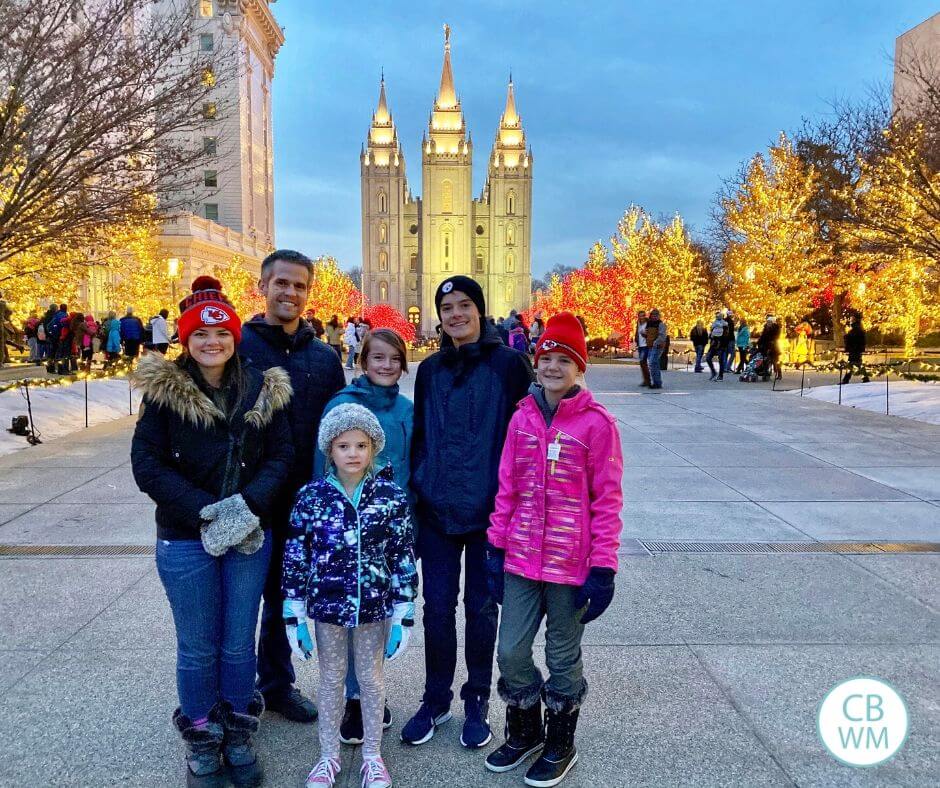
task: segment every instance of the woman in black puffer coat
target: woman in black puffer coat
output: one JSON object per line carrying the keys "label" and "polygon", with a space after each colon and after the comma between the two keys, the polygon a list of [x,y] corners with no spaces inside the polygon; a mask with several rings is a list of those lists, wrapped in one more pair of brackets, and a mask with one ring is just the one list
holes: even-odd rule
{"label": "woman in black puffer coat", "polygon": [[272,548],[266,516],[281,491],[294,455],[286,410],[292,395],[288,374],[277,366],[262,373],[242,366],[235,351],[241,336],[241,322],[215,280],[202,276],[193,283],[193,293],[182,302],[178,325],[180,342],[186,350],[177,362],[168,361],[159,353],[146,354],[135,373],[135,383],[143,391],[143,403],[132,444],[132,468],[137,485],[157,503],[157,568],[172,610],[177,636],[177,686],[180,704],[172,717],[187,747],[187,786],[222,786],[227,775],[235,785],[260,785],[263,776],[251,743],[264,703],[255,691],[255,627]]}

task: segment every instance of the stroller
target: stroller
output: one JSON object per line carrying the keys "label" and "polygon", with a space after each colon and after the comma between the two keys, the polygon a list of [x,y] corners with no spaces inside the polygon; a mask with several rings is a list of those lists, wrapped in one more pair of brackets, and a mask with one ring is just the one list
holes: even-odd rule
{"label": "stroller", "polygon": [[750,354],[747,364],[739,378],[743,382],[755,382],[759,379],[767,382],[772,372],[772,363],[771,359],[755,349]]}

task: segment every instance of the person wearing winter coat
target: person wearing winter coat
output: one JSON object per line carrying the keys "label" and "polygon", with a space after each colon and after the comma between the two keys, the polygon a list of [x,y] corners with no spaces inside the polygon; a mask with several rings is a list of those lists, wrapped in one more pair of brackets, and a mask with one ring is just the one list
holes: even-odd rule
{"label": "person wearing winter coat", "polygon": [[517,322],[509,332],[509,347],[523,353],[528,353],[528,344],[525,336],[525,332],[521,323]]}
{"label": "person wearing winter coat", "polygon": [[757,343],[757,348],[760,353],[771,362],[776,380],[783,376],[780,361],[781,356],[779,342],[781,335],[781,327],[774,315],[767,315],[766,319]]}
{"label": "person wearing winter coat", "polygon": [[854,370],[859,370],[863,376],[863,382],[869,382],[869,377],[864,367],[863,356],[866,350],[866,334],[863,328],[860,316],[850,316],[850,329],[846,333],[844,339],[844,349],[847,356],[849,367],[845,373],[842,382],[847,385],[851,379]]}
{"label": "person wearing winter coat", "polygon": [[135,315],[132,307],[128,307],[126,311],[126,316],[120,319],[121,332],[121,336],[124,346],[124,355],[129,359],[133,359],[138,357],[140,353],[140,347],[143,337],[143,325],[141,320]]}
{"label": "person wearing winter coat", "polygon": [[[722,364],[724,338],[728,331],[728,327],[727,322],[724,318],[721,311],[715,312],[715,318],[711,325],[709,330],[710,342],[708,352],[705,359],[710,371],[710,381],[723,380],[724,368]],[[719,363],[719,367],[716,373],[713,361],[716,357]]]}
{"label": "person wearing winter coat", "polygon": [[[376,469],[390,468],[393,481],[409,495],[411,441],[413,430],[413,403],[399,392],[398,382],[402,374],[407,372],[407,352],[404,342],[393,330],[383,328],[372,331],[364,343],[360,355],[360,365],[363,372],[329,401],[324,412],[324,416],[336,408],[349,403],[362,405],[378,419],[385,436],[384,448],[376,456],[374,462]],[[361,744],[363,739],[363,726],[359,687],[355,667],[355,657],[350,640],[346,681],[346,704],[340,731],[340,740],[346,744]],[[317,449],[314,462],[314,478],[320,478],[328,472],[329,463],[325,454]],[[391,725],[391,714],[386,705],[383,720],[383,728]]]}
{"label": "person wearing winter coat", "polygon": [[750,330],[746,321],[742,320],[736,334],[735,344],[739,357],[739,362],[735,370],[736,374],[741,374],[746,366],[750,344]]}
{"label": "person wearing winter coat", "polygon": [[640,310],[637,314],[637,320],[634,335],[634,341],[641,371],[642,376],[641,387],[649,387],[651,383],[648,360],[650,347],[647,342],[646,334],[647,324],[647,316],[645,310]]}
{"label": "person wearing winter coat", "polygon": [[724,318],[727,325],[727,329],[725,334],[722,339],[721,368],[723,372],[731,372],[736,349],[735,341],[736,339],[736,328],[732,309],[726,309],[724,313]]}
{"label": "person wearing winter coat", "polygon": [[168,352],[170,341],[169,330],[167,320],[170,312],[166,309],[161,309],[159,313],[151,319],[151,327],[152,333],[151,342],[153,350],[164,355]]}
{"label": "person wearing winter coat", "polygon": [[107,330],[105,345],[106,359],[106,366],[108,366],[117,360],[121,351],[121,323],[116,317],[116,313],[111,311],[106,322]]}
{"label": "person wearing winter coat", "polygon": [[648,362],[651,389],[662,389],[662,367],[661,362],[664,356],[668,351],[669,341],[668,328],[665,322],[661,320],[659,309],[652,309],[646,322],[644,334],[649,349]]}
{"label": "person wearing winter coat", "polygon": [[[499,490],[489,529],[488,577],[493,597],[502,604],[497,657],[500,676],[496,689],[507,705],[505,743],[486,757],[486,767],[493,772],[509,771],[540,750],[540,757],[527,769],[525,783],[537,786],[557,786],[578,760],[574,737],[580,710],[589,689],[583,674],[581,639],[586,625],[601,615],[613,600],[621,527],[623,458],[616,420],[577,381],[586,370],[587,347],[577,319],[564,311],[550,318],[535,355],[537,379],[510,421],[499,469]],[[547,621],[545,655],[550,675],[546,681],[532,659],[533,643],[544,617]],[[544,726],[540,707],[545,702]]]}
{"label": "person wearing winter coat", "polygon": [[94,352],[93,342],[98,330],[98,326],[92,314],[86,314],[81,329],[81,356],[86,372],[90,371]]}
{"label": "person wearing winter coat", "polygon": [[704,352],[709,340],[709,331],[706,329],[702,320],[698,320],[695,326],[691,329],[689,337],[692,343],[695,354],[695,361],[694,372],[699,373],[703,372],[702,363]]}
{"label": "person wearing winter coat", "polygon": [[541,335],[544,331],[545,326],[542,318],[538,316],[533,319],[530,329],[529,338],[530,342],[529,349],[529,353],[534,353],[535,348]]}
{"label": "person wearing winter coat", "polygon": [[385,701],[384,660],[400,658],[407,647],[414,616],[417,575],[414,552],[414,536],[406,493],[393,481],[391,465],[378,469],[373,461],[384,449],[385,435],[376,416],[360,404],[345,403],[331,409],[321,420],[317,442],[319,451],[329,460],[327,474],[300,489],[293,511],[283,562],[284,616],[293,653],[302,661],[317,653],[320,675],[318,692],[320,757],[307,777],[307,788],[333,786],[340,769],[341,722],[344,710],[343,685],[346,676],[348,642],[351,638],[359,679],[364,732],[360,778],[363,788],[390,788],[391,780],[380,753]]}
{"label": "person wearing winter coat", "polygon": [[354,369],[354,363],[358,355],[359,341],[359,335],[357,331],[356,318],[350,317],[347,322],[343,336],[343,341],[348,350],[348,356],[346,362],[346,369],[350,370]]}
{"label": "person wearing winter coat", "polygon": [[288,372],[294,393],[288,411],[295,456],[284,491],[270,512],[272,524],[272,557],[264,589],[258,650],[258,688],[264,697],[266,708],[294,722],[311,725],[317,718],[316,705],[295,686],[296,678],[282,614],[281,568],[291,509],[297,491],[312,479],[315,441],[321,417],[327,403],[345,384],[341,363],[325,344],[317,340],[314,330],[302,317],[308,297],[313,274],[313,261],[297,251],[281,249],[273,252],[262,261],[259,289],[265,300],[265,312],[242,325],[243,340],[238,350],[245,364],[261,371],[280,366]]}
{"label": "person wearing winter coat", "polygon": [[343,329],[338,320],[338,316],[334,314],[329,322],[325,326],[326,343],[336,352],[338,357],[342,360]]}
{"label": "person wearing winter coat", "polygon": [[29,350],[28,363],[37,363],[40,359],[39,349],[38,328],[40,321],[34,310],[23,324],[23,331]]}
{"label": "person wearing winter coat", "polygon": [[461,559],[464,565],[465,658],[469,677],[460,692],[466,714],[460,743],[471,749],[485,745],[491,737],[488,715],[498,611],[486,585],[486,533],[497,490],[499,460],[508,424],[517,404],[526,394],[533,375],[528,356],[506,347],[487,320],[483,290],[471,277],[456,275],[443,280],[436,290],[435,305],[443,327],[441,350],[421,362],[416,375],[411,484],[416,497],[418,552],[422,559],[425,643],[425,687],[421,705],[400,733],[403,742],[417,746],[431,739],[437,725],[449,720],[457,658],[456,609],[460,589]]}
{"label": "person wearing winter coat", "polygon": [[177,361],[167,361],[160,353],[147,354],[139,364],[133,380],[144,396],[132,443],[131,456],[133,475],[140,489],[156,503],[156,567],[170,604],[177,635],[177,690],[180,701],[172,719],[187,748],[187,786],[218,786],[228,777],[236,786],[260,785],[263,775],[252,741],[265,706],[255,687],[256,664],[254,642],[259,605],[271,555],[270,510],[280,497],[293,457],[287,410],[293,392],[286,371],[276,367],[263,372],[243,366],[235,352],[242,335],[239,317],[213,278],[198,277],[181,306],[179,333],[184,352]]}

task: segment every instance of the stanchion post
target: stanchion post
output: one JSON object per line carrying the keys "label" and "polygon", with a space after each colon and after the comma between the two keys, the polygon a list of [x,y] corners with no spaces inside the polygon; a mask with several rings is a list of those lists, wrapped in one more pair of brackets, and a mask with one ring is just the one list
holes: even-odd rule
{"label": "stanchion post", "polygon": [[133,415],[132,398],[132,388],[130,379],[128,376],[129,399],[129,415]]}
{"label": "stanchion post", "polygon": [[842,399],[842,390],[843,382],[842,365],[840,360],[837,367],[838,381],[838,404],[841,405]]}
{"label": "stanchion post", "polygon": [[805,368],[806,370],[805,363],[801,365],[801,389],[800,393],[801,399],[803,396],[805,381]]}
{"label": "stanchion post", "polygon": [[84,395],[85,417],[85,428],[89,428],[89,421],[88,398],[88,381],[87,376],[84,380]]}

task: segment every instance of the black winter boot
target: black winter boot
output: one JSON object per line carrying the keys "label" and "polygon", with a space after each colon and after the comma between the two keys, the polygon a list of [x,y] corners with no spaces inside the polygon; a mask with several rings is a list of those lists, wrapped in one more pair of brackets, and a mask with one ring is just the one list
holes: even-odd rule
{"label": "black winter boot", "polygon": [[506,706],[505,741],[499,748],[489,754],[485,760],[485,765],[488,770],[498,773],[509,771],[523,763],[526,758],[542,749],[544,741],[542,718],[541,703],[537,701],[535,706],[524,709],[518,706]]}
{"label": "black winter boot", "polygon": [[239,788],[243,786],[253,788],[263,783],[263,772],[252,744],[252,737],[258,730],[260,722],[259,718],[264,710],[264,701],[262,696],[257,690],[248,706],[247,713],[235,713],[230,704],[222,702],[222,720],[224,731],[223,756],[231,782]]}
{"label": "black winter boot", "polygon": [[539,788],[550,788],[559,784],[578,760],[578,754],[574,744],[574,736],[580,709],[564,712],[560,712],[547,708],[545,712],[546,735],[544,748],[541,755],[525,774],[525,784]]}
{"label": "black winter boot", "polygon": [[172,715],[173,723],[181,735],[187,749],[186,764],[186,784],[188,788],[223,788],[227,783],[225,772],[220,761],[220,751],[223,741],[223,728],[217,721],[210,720],[206,725],[199,728],[194,727],[191,719],[182,714],[181,709],[177,708]]}

